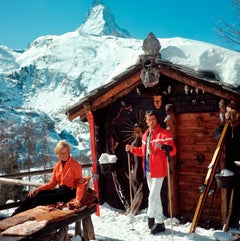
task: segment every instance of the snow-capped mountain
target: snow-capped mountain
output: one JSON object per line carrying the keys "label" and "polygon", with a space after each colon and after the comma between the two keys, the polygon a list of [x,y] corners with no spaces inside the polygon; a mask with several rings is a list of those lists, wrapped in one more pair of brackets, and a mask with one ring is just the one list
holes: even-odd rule
{"label": "snow-capped mountain", "polygon": [[[32,123],[39,123],[39,128],[35,129],[39,134],[41,131],[41,119],[46,121],[46,115],[48,118],[49,154],[54,156],[53,149],[58,139],[65,138],[73,145],[75,154],[87,153],[89,149],[88,140],[88,126],[78,121],[72,123],[68,121],[65,115],[65,110],[94,88],[103,84],[115,68],[125,60],[127,52],[134,54],[141,44],[141,40],[129,39],[123,38],[130,36],[128,32],[118,27],[109,9],[99,1],[93,1],[92,9],[88,12],[85,22],[75,31],[58,36],[54,35],[42,36],[33,41],[25,51],[15,51],[5,46],[0,46],[0,96],[1,110],[0,108],[2,128],[12,130],[16,133],[14,139],[7,135],[5,142],[14,144],[17,140],[23,140],[24,136],[21,130],[19,134],[16,128],[29,125],[29,115]],[[24,153],[18,158],[24,161]],[[22,145],[27,144],[22,141]],[[35,144],[39,147],[39,142]]]}
{"label": "snow-capped mountain", "polygon": [[19,68],[19,66],[16,62],[16,58],[21,54],[17,52],[12,50],[5,46],[0,46],[0,73],[7,73],[12,70],[15,69]]}
{"label": "snow-capped mountain", "polygon": [[[89,149],[87,125],[79,121],[69,122],[65,115],[66,109],[88,94],[92,90],[110,81],[114,77],[135,63],[142,53],[142,40],[131,38],[127,31],[118,27],[109,9],[99,0],[95,0],[83,24],[74,31],[58,36],[54,35],[42,36],[33,41],[25,51],[17,52],[4,46],[0,46],[0,85],[1,121],[6,124],[9,120],[20,126],[30,119],[24,117],[34,116],[31,121],[37,122],[48,117],[48,129],[51,133],[50,143],[52,156],[52,151],[57,139],[65,138],[75,147],[76,153],[80,151],[86,154]],[[240,65],[240,54],[236,52],[201,42],[179,38],[170,39],[159,39],[161,43],[161,54],[162,58],[176,64],[198,70],[213,71],[220,81],[239,87]],[[14,139],[19,139],[16,135]]]}
{"label": "snow-capped mountain", "polygon": [[126,30],[125,29],[121,29],[115,22],[114,17],[108,8],[108,7],[103,4],[101,0],[94,0],[92,6],[91,10],[88,13],[84,24],[82,24],[78,29],[77,27],[77,31],[81,32],[85,32],[89,34],[96,35],[96,36],[111,35],[119,37],[124,37],[128,38],[131,37],[130,33]]}

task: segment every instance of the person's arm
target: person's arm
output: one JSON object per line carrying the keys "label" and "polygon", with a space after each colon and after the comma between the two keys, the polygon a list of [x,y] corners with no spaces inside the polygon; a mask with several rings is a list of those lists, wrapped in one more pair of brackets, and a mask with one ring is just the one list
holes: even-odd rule
{"label": "person's arm", "polygon": [[40,191],[39,188],[35,188],[35,189],[29,191],[28,196],[32,198],[36,196],[39,192]]}
{"label": "person's arm", "polygon": [[76,196],[75,199],[74,199],[67,203],[67,206],[71,208],[73,207],[77,209],[81,207],[82,203],[81,201],[84,194],[84,192],[87,188],[89,184],[90,180],[90,177],[89,176],[81,178],[76,182],[78,182],[81,184],[79,186],[78,184]]}
{"label": "person's arm", "polygon": [[174,142],[173,139],[172,133],[169,131],[168,130],[168,135],[166,135],[166,139],[162,145],[161,144],[161,149],[165,151],[166,152],[168,152],[171,157],[175,156],[176,154],[176,147]]}
{"label": "person's arm", "polygon": [[39,187],[29,191],[28,196],[32,198],[36,196],[39,192],[39,191],[44,190],[50,190],[54,188],[57,184],[56,177],[55,179],[56,173],[56,167],[55,165],[51,179],[48,183],[44,184]]}
{"label": "person's arm", "polygon": [[50,190],[56,187],[58,183],[56,177],[58,171],[59,173],[59,166],[56,164],[53,170],[52,176],[50,181],[48,183],[44,184],[36,189],[40,190],[38,191],[45,190]]}
{"label": "person's arm", "polygon": [[76,196],[74,201],[73,202],[74,206],[77,208],[81,206],[81,201],[84,194],[85,188],[85,178],[83,178],[82,173],[82,167],[80,163],[76,162],[75,162],[73,166],[74,178],[75,178],[74,183],[75,188],[76,186]]}
{"label": "person's arm", "polygon": [[142,147],[135,147],[131,145],[127,144],[125,148],[126,152],[130,152],[135,155],[138,156],[142,156]]}

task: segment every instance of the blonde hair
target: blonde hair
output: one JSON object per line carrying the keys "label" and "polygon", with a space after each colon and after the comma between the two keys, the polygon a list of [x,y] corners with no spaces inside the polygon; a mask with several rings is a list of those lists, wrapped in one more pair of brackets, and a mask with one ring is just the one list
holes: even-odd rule
{"label": "blonde hair", "polygon": [[60,140],[57,145],[56,144],[55,151],[56,155],[58,155],[63,148],[66,148],[68,151],[70,155],[71,150],[70,146],[68,142],[64,140]]}

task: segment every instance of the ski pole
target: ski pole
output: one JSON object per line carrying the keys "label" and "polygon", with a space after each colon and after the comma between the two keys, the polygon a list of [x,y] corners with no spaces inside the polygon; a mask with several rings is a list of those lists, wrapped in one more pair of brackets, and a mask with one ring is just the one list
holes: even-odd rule
{"label": "ski pole", "polygon": [[171,233],[172,241],[173,241],[173,224],[172,219],[173,217],[172,212],[172,208],[171,193],[171,189],[170,174],[170,166],[169,168],[170,158],[169,151],[166,151],[166,153],[168,164],[168,187],[169,203],[169,207],[170,217],[171,229]]}
{"label": "ski pole", "polygon": [[[132,183],[131,173],[130,158],[130,153],[128,150],[127,154],[128,158],[128,168],[129,178],[129,182],[130,198],[130,212],[132,212]],[[131,221],[130,219],[132,226],[131,230],[134,230],[133,223],[133,217],[131,216]],[[132,216],[133,214],[131,213]]]}

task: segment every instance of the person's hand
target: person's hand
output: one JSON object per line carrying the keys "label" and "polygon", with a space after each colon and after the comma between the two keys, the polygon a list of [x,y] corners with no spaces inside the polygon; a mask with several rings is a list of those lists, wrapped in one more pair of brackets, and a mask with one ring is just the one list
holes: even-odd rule
{"label": "person's hand", "polygon": [[73,209],[77,209],[81,207],[81,201],[77,200],[73,200],[75,201],[71,201],[67,203],[67,207],[72,210]]}
{"label": "person's hand", "polygon": [[159,143],[156,143],[156,147],[161,149],[162,147],[163,146]]}
{"label": "person's hand", "polygon": [[165,144],[164,143],[161,147],[161,149],[165,151],[165,152],[169,152],[173,150],[173,147],[169,145]]}
{"label": "person's hand", "polygon": [[30,190],[28,194],[29,197],[32,198],[36,196],[39,192],[39,190],[37,189],[32,189],[34,190]]}
{"label": "person's hand", "polygon": [[76,209],[80,208],[81,204],[81,202],[77,200],[75,202],[75,207]]}
{"label": "person's hand", "polygon": [[126,152],[130,152],[128,151],[132,152],[132,146],[128,144],[127,144],[125,148]]}

